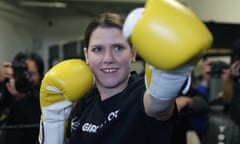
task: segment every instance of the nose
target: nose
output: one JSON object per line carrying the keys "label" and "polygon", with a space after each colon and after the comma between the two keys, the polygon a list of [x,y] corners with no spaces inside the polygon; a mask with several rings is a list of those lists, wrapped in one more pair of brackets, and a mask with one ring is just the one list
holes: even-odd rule
{"label": "nose", "polygon": [[106,63],[112,63],[114,58],[114,56],[111,50],[107,50],[104,54],[103,62]]}

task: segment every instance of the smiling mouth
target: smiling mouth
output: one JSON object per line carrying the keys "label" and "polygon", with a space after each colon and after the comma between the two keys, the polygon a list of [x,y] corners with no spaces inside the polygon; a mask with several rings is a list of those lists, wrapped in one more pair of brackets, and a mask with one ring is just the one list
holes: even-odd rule
{"label": "smiling mouth", "polygon": [[102,71],[106,73],[112,73],[117,71],[119,69],[115,68],[105,68],[100,71]]}

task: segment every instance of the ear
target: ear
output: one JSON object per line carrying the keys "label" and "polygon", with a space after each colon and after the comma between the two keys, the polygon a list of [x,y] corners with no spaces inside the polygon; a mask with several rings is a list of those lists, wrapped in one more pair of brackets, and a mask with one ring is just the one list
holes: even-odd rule
{"label": "ear", "polygon": [[86,63],[88,64],[88,60],[87,49],[85,46],[83,50]]}
{"label": "ear", "polygon": [[135,49],[133,48],[131,48],[132,60],[132,62],[135,62],[136,60],[137,53]]}

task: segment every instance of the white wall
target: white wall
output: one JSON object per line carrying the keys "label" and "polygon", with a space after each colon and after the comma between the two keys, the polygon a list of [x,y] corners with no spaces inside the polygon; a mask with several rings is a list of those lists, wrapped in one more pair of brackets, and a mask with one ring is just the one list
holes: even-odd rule
{"label": "white wall", "polygon": [[[46,66],[47,68],[48,66],[48,58],[49,60],[48,53],[48,48],[49,46],[59,44],[59,45],[75,40],[79,40],[83,38],[83,34],[86,27],[88,23],[92,18],[87,16],[81,15],[74,15],[70,16],[54,17],[49,18],[44,22],[47,23],[44,27],[44,34],[43,43],[42,48],[43,46],[44,52],[43,50]],[[51,25],[49,25],[49,22],[51,22]]]}
{"label": "white wall", "polygon": [[229,23],[240,24],[240,0],[180,0],[178,1],[183,1],[191,10],[203,20],[206,21],[210,21],[224,23]]}
{"label": "white wall", "polygon": [[4,3],[0,2],[0,65],[3,61],[8,60],[12,60],[16,53],[20,52],[21,51],[30,51],[33,49],[37,49],[39,46],[40,42],[42,38],[40,33],[41,29],[40,19],[36,17],[24,12],[4,4]]}
{"label": "white wall", "polygon": [[[29,51],[34,50],[41,53],[47,64],[48,57],[48,52],[47,50],[48,46],[58,43],[62,43],[76,39],[80,39],[87,24],[91,18],[80,14],[78,15],[55,17],[46,17],[42,18],[37,16],[15,8],[5,4],[0,1],[0,64],[6,60],[11,60],[17,52],[22,51]],[[228,23],[236,23],[240,24],[240,10],[239,8],[240,4],[240,0],[179,0],[184,2],[190,9],[204,21],[212,21]],[[49,22],[52,22],[52,25],[49,25]]]}
{"label": "white wall", "polygon": [[48,59],[48,52],[47,48],[51,45],[60,43],[59,44],[78,39],[80,39],[85,28],[87,24],[91,18],[83,15],[78,15],[55,17],[46,17],[42,18],[35,15],[30,14],[25,11],[20,10],[6,4],[0,2],[0,65],[4,61],[8,60],[12,60],[15,55],[19,52],[36,51],[41,54],[44,59],[46,64],[46,68],[49,66],[47,65]]}

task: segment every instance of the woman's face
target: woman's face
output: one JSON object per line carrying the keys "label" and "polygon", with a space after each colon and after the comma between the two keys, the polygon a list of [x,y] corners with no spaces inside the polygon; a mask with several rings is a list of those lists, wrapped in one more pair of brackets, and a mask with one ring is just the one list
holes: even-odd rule
{"label": "woman's face", "polygon": [[126,86],[128,79],[129,74],[132,60],[134,60],[136,56],[136,51],[130,47],[129,43],[123,38],[122,34],[120,29],[114,28],[99,27],[95,30],[94,30],[90,38],[89,45],[88,49],[84,49],[86,60],[89,64],[90,67],[94,73],[96,78],[96,82],[98,86],[105,88],[115,88],[122,87]]}

